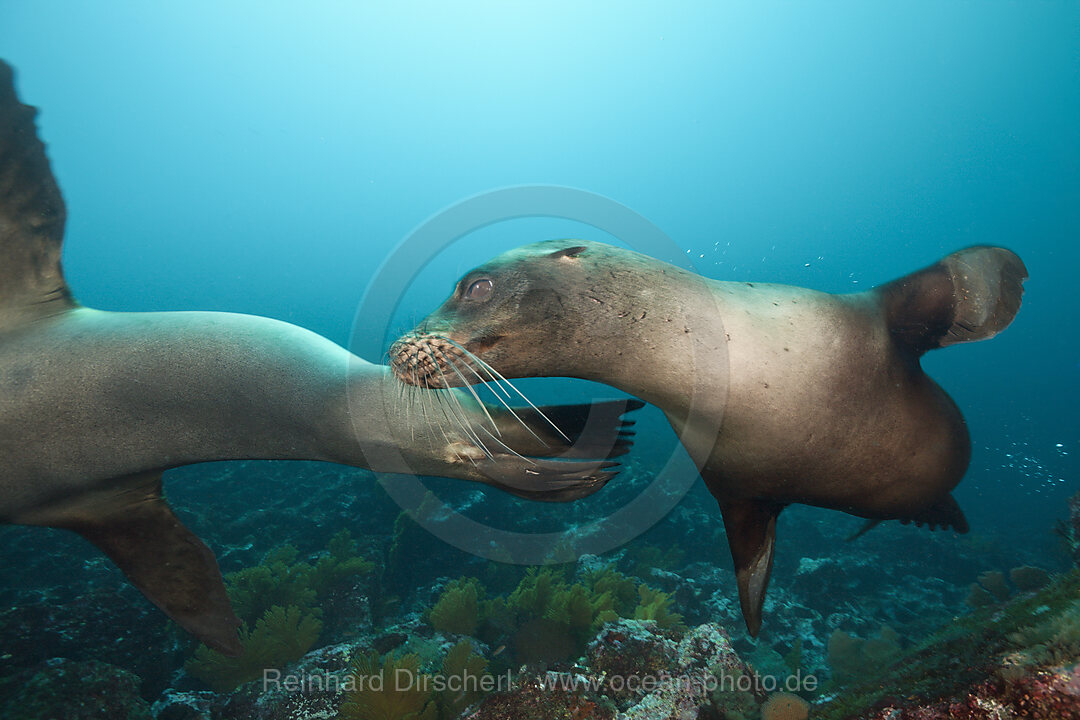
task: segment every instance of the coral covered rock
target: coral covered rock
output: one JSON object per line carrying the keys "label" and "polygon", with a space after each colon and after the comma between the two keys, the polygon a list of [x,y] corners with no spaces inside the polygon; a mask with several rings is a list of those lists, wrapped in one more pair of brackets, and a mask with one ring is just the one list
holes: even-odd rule
{"label": "coral covered rock", "polygon": [[654,679],[670,673],[678,662],[678,644],[672,635],[663,633],[653,622],[620,619],[607,625],[588,646],[587,655],[589,668],[603,676],[602,691],[625,708],[631,701],[639,700],[649,692],[648,684]]}

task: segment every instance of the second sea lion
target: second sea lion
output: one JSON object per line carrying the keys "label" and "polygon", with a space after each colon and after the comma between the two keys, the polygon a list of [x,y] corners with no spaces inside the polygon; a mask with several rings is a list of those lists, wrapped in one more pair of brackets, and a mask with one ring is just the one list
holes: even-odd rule
{"label": "second sea lion", "polygon": [[1004,248],[979,246],[956,252],[929,267],[866,292],[838,295],[787,285],[715,281],[632,251],[596,242],[558,240],[535,243],[508,252],[463,275],[450,298],[391,349],[392,366],[400,381],[425,387],[444,387],[479,381],[492,371],[507,377],[566,376],[607,383],[662,408],[720,506],[735,567],[743,615],[751,635],[757,634],[773,559],[777,515],[789,504],[800,503],[839,510],[874,521],[896,519],[967,532],[967,521],[950,493],[963,477],[971,457],[967,425],[953,400],[920,368],[920,357],[928,350],[991,337],[1006,327],[1018,311],[1027,270],[1019,257]]}

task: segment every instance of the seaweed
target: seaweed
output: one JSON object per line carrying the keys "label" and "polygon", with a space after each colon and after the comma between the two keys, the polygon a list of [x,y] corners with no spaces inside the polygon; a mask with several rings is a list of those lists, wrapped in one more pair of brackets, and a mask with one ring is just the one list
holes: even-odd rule
{"label": "seaweed", "polygon": [[342,529],[331,538],[327,545],[327,554],[319,558],[309,572],[308,583],[319,598],[325,597],[336,587],[348,579],[369,574],[375,569],[375,565],[360,556],[358,545],[347,529]]}
{"label": "seaweed", "polygon": [[462,640],[449,650],[442,664],[443,677],[449,679],[460,679],[460,685],[448,685],[437,693],[436,699],[439,707],[439,715],[446,720],[458,718],[467,708],[481,699],[484,694],[480,689],[479,678],[486,672],[487,664],[483,657],[474,652],[472,644],[466,640]]}
{"label": "seaweed", "polygon": [[228,593],[236,613],[243,623],[240,636],[245,652],[237,658],[229,658],[200,645],[185,665],[188,672],[217,691],[229,690],[260,676],[264,668],[278,668],[301,657],[314,646],[322,630],[322,610],[318,604],[346,579],[370,573],[375,566],[358,555],[356,544],[347,530],[342,530],[329,541],[326,554],[312,564],[298,560],[298,550],[288,543],[269,552],[260,565],[227,574],[225,578]]}
{"label": "seaweed", "polygon": [[235,611],[242,621],[250,624],[263,617],[272,606],[295,607],[310,611],[316,607],[317,592],[310,585],[310,565],[297,562],[297,549],[291,545],[283,545],[269,552],[260,565],[225,574],[225,581],[229,597]]}
{"label": "seaweed", "polygon": [[638,589],[640,600],[638,607],[634,610],[634,618],[642,620],[653,620],[660,627],[677,631],[684,631],[686,627],[680,614],[671,612],[670,607],[672,600],[670,595],[659,590],[655,590],[642,583]]}
{"label": "seaweed", "polygon": [[586,644],[605,623],[624,617],[655,621],[661,627],[676,630],[685,628],[680,615],[671,611],[671,596],[637,583],[609,567],[586,574],[583,582],[569,583],[563,571],[550,568],[530,568],[507,597],[497,596],[485,600],[486,588],[475,578],[461,578],[448,584],[429,613],[429,621],[436,630],[447,633],[478,636],[493,644],[503,639],[512,640],[515,655],[520,662],[542,663],[570,658],[583,653]]}
{"label": "seaweed", "polygon": [[430,677],[420,673],[420,658],[413,654],[398,655],[391,654],[382,660],[376,652],[356,656],[351,663],[349,688],[337,716],[343,720],[439,720],[438,708],[430,688]]}
{"label": "seaweed", "polygon": [[611,597],[614,611],[620,616],[625,617],[632,616],[640,598],[638,588],[638,584],[621,573],[609,566],[601,570],[594,571],[586,575],[586,581],[595,593],[608,593]]}
{"label": "seaweed", "polygon": [[376,567],[358,554],[356,544],[348,530],[342,530],[333,536],[327,547],[328,553],[318,559],[314,565],[298,560],[298,550],[288,543],[268,552],[261,564],[224,575],[227,590],[235,611],[241,620],[250,623],[263,616],[271,606],[294,606],[315,614],[319,614],[318,603],[346,579],[370,573]]}
{"label": "seaweed", "polygon": [[480,621],[480,604],[484,591],[478,580],[474,578],[460,578],[449,583],[443,591],[439,599],[429,612],[429,620],[433,628],[440,632],[473,636]]}
{"label": "seaweed", "polygon": [[273,606],[256,623],[254,629],[249,631],[246,625],[239,631],[244,651],[239,657],[228,657],[201,645],[185,664],[185,670],[217,692],[229,691],[244,683],[261,677],[265,669],[280,668],[299,659],[316,643],[323,624],[317,617],[295,606]]}

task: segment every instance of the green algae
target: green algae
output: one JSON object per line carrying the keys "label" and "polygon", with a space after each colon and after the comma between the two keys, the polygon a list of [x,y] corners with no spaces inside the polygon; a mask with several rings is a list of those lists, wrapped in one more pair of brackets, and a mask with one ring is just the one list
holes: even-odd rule
{"label": "green algae", "polygon": [[443,591],[438,600],[429,613],[429,620],[433,628],[439,632],[466,635],[474,635],[480,622],[480,603],[483,598],[484,590],[476,578],[460,578],[450,582]]}
{"label": "green algae", "polygon": [[265,669],[279,669],[302,658],[317,641],[323,625],[317,617],[294,606],[282,607],[276,606],[269,609],[251,631],[245,626],[241,628],[240,638],[245,650],[239,657],[229,657],[203,646],[197,648],[193,657],[185,663],[185,670],[217,692],[229,691],[245,683],[262,677]]}
{"label": "green algae", "polygon": [[230,658],[200,645],[185,665],[186,671],[219,692],[233,689],[244,683],[261,677],[264,668],[279,668],[298,659],[314,646],[322,630],[320,602],[345,580],[369,574],[375,566],[360,556],[356,544],[348,530],[342,530],[330,539],[325,553],[313,564],[298,560],[298,550],[291,545],[283,545],[269,552],[260,565],[227,574],[225,578],[227,591],[236,613],[243,623],[240,636],[245,651],[239,657]]}
{"label": "green algae", "polygon": [[443,658],[441,665],[441,685],[431,675],[422,671],[423,662],[418,654],[389,654],[383,659],[376,653],[361,654],[352,660],[350,671],[351,684],[337,716],[343,720],[455,720],[482,696],[479,680],[486,671],[486,661],[473,651],[472,643],[463,640],[452,647]]}
{"label": "green algae", "polygon": [[381,660],[377,653],[362,654],[352,660],[350,672],[352,685],[341,706],[338,717],[344,720],[438,720],[438,708],[420,672],[420,660],[418,656],[409,654],[398,656],[391,653]]}
{"label": "green algae", "polygon": [[650,588],[646,584],[641,584],[638,589],[640,598],[640,602],[634,613],[634,618],[641,620],[653,620],[660,627],[677,631],[685,631],[686,627],[681,615],[670,610],[672,599],[670,595],[661,591]]}
{"label": "green algae", "polygon": [[293,606],[318,615],[318,602],[344,580],[368,574],[376,567],[359,555],[356,544],[348,530],[342,530],[329,541],[326,554],[319,558],[314,565],[298,560],[298,550],[292,545],[283,545],[269,552],[259,565],[226,574],[224,578],[231,603],[239,618],[249,624],[264,616],[268,608]]}

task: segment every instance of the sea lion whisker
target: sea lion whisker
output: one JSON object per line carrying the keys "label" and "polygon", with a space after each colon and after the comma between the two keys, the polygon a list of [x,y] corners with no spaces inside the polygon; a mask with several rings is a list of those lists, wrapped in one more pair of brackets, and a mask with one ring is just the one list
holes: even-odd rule
{"label": "sea lion whisker", "polygon": [[488,459],[494,459],[493,455],[473,428],[470,420],[459,397],[454,392],[444,391],[439,394],[439,403],[444,406],[444,412],[448,412],[457,425],[469,440],[482,451]]}
{"label": "sea lion whisker", "polygon": [[515,386],[498,373],[487,363],[470,351],[451,339],[443,336],[434,336],[447,342],[461,351],[466,359],[470,360],[487,373],[491,379],[490,381],[484,379],[471,364],[465,364],[476,376],[482,382],[489,385],[493,384],[506,394],[506,399],[495,393],[495,397],[499,400],[507,411],[538,441],[547,448],[548,443],[541,438],[517,413],[508,401],[511,397],[498,378],[501,378],[562,436],[566,441],[571,442],[567,436]]}
{"label": "sea lion whisker", "polygon": [[[490,379],[481,381],[488,383],[492,383],[505,394],[507,399],[512,399],[512,397],[495,375],[489,369],[487,363],[463,346],[450,338],[443,336],[437,336],[459,350],[468,359],[476,363],[478,367],[485,371]],[[473,369],[478,378],[482,378],[478,372]]]}
{"label": "sea lion whisker", "polygon": [[[458,394],[451,391],[446,391],[446,396],[453,402],[447,402],[447,404],[454,412],[462,429],[473,443],[479,447],[489,459],[494,459],[494,457],[479,434],[476,430],[471,418]],[[482,424],[478,427],[483,428]]]}
{"label": "sea lion whisker", "polygon": [[440,358],[460,379],[466,389],[467,389],[483,412],[497,434],[502,435],[493,418],[490,414],[485,404],[471,384],[467,382],[466,378],[458,368],[453,359],[444,353],[440,353]]}
{"label": "sea lion whisker", "polygon": [[445,358],[442,354],[435,356],[435,349],[428,347],[434,359],[442,359],[444,362],[436,362],[435,365],[447,394],[438,396],[440,403],[453,408],[446,400],[448,396],[456,405],[456,409],[459,413],[456,418],[463,432],[492,460],[493,456],[472,428],[467,414],[456,393],[451,390],[443,369]]}
{"label": "sea lion whisker", "polygon": [[[539,442],[547,448],[548,443],[543,440],[533,429],[531,426],[526,423],[509,403],[506,399],[504,399],[496,393],[496,397],[507,411],[514,417],[521,426],[525,429]],[[468,366],[480,380],[486,384],[491,384],[487,381],[484,381],[482,376],[474,369],[470,366]],[[472,359],[478,362],[483,362],[474,356],[472,356]],[[511,396],[507,395],[507,399]]]}
{"label": "sea lion whisker", "polygon": [[[496,398],[507,411],[527,430],[546,448],[548,444],[534,432],[532,428],[519,416],[513,407],[509,404],[508,400],[511,396],[503,388],[503,392],[507,394],[505,399],[498,393],[493,393]],[[479,381],[489,386],[493,384],[501,389],[497,379],[490,375],[491,380],[487,380],[470,364],[466,362],[466,367],[477,377]],[[479,360],[475,356],[471,359]],[[496,430],[501,435],[496,425]],[[466,349],[465,352],[471,355]],[[461,379],[465,382],[464,378]]]}
{"label": "sea lion whisker", "polygon": [[[429,431],[433,430],[435,426],[431,416],[434,410],[430,396],[430,393],[420,393],[420,405],[425,424]],[[413,367],[413,376],[418,388],[419,378],[418,371]],[[443,435],[449,445],[449,440],[444,430]]]}
{"label": "sea lion whisker", "polygon": [[416,435],[415,425],[412,421],[413,402],[416,389],[412,386],[405,383],[399,383],[404,389],[402,395],[403,405],[407,423],[409,424],[410,430],[411,441],[415,443]]}
{"label": "sea lion whisker", "polygon": [[[451,448],[455,456],[459,461],[464,459],[461,454],[457,449],[457,445],[451,440],[443,423],[430,423],[434,426],[437,427],[443,437],[447,447]],[[437,395],[436,400],[443,414],[444,418],[447,422],[451,422],[451,419],[444,404],[444,400],[441,396]],[[432,409],[434,415],[435,407],[429,396],[428,401]],[[426,395],[431,395],[431,393],[426,393]]]}
{"label": "sea lion whisker", "polygon": [[493,373],[509,386],[541,417],[566,441],[572,443],[572,440],[542,411],[522,392],[500,373],[483,360],[474,356],[476,360],[484,366],[489,371]]}
{"label": "sea lion whisker", "polygon": [[[486,377],[479,372],[475,366],[479,366],[483,371],[484,367],[478,365],[478,359],[475,355],[463,347],[449,340],[446,340],[461,352],[465,367],[469,369],[476,377],[480,383],[496,388],[506,395],[506,399],[512,399],[510,395],[494,376],[488,372]],[[499,400],[505,405],[506,404],[498,393],[494,393]],[[444,354],[445,358],[450,356]],[[463,377],[463,382],[466,382]]]}

